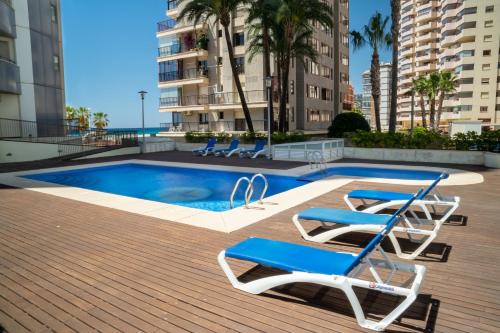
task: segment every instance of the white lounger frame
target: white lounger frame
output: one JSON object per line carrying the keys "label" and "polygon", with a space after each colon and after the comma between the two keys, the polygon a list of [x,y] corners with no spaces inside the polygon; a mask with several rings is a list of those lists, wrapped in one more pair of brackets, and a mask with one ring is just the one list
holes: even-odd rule
{"label": "white lounger frame", "polygon": [[[277,286],[292,283],[313,283],[339,289],[345,293],[353,309],[357,321],[360,326],[369,329],[377,331],[382,331],[395,320],[402,315],[405,310],[414,302],[418,294],[425,275],[425,266],[419,265],[392,262],[387,256],[383,250],[379,246],[377,247],[384,259],[370,259],[371,253],[347,276],[316,274],[297,271],[280,275],[261,278],[247,283],[243,283],[239,281],[231,269],[225,258],[225,251],[220,252],[218,256],[218,262],[231,283],[233,287],[252,294],[259,294]],[[366,318],[358,298],[354,292],[353,287],[357,287],[376,290],[385,293],[405,297],[404,301],[400,304],[385,317],[381,320],[377,322]],[[391,281],[394,275],[398,271],[413,273],[404,283],[397,285],[390,285]],[[367,267],[375,280],[376,281],[372,282],[357,278]],[[375,269],[378,267],[386,268],[391,271],[387,279],[383,280]]]}
{"label": "white lounger frame", "polygon": [[[214,154],[216,156],[222,156],[222,155],[226,157],[227,158],[231,156],[236,153],[239,153],[241,149],[242,148],[236,148],[226,153],[226,151],[215,151]],[[229,149],[224,149],[227,150]]]}
{"label": "white lounger frame", "polygon": [[253,159],[257,158],[259,155],[267,151],[266,149],[263,149],[256,152],[252,151],[244,151],[244,150],[240,152],[239,157],[249,157]]}
{"label": "white lounger frame", "polygon": [[[458,207],[460,201],[460,197],[453,197],[454,201],[432,200],[427,200],[427,196],[424,200],[418,200],[414,201],[406,213],[410,214],[413,218],[409,218],[405,215],[399,219],[399,224],[404,223],[405,226],[396,225],[388,235],[394,247],[397,256],[403,259],[414,259],[422,253],[438,235],[439,231],[443,224],[455,211]],[[313,242],[324,243],[344,234],[352,232],[372,232],[379,233],[386,225],[360,224],[346,225],[320,221],[324,227],[330,229],[324,232],[314,236],[309,235],[300,223],[299,214],[295,214],[292,219],[299,232],[304,239]],[[416,243],[420,243],[420,246],[411,253],[404,253],[394,232],[406,233],[410,241]],[[375,213],[394,206],[399,207],[405,204],[407,200],[394,200],[396,201],[383,202],[369,207],[361,211],[367,213]],[[442,206],[446,207],[445,211],[441,219],[437,220],[433,220],[427,206],[431,206],[434,212],[436,212],[436,207]],[[419,207],[424,213],[426,218],[419,218],[412,207]],[[344,198],[350,208],[357,211],[346,195]],[[425,225],[431,225],[432,229],[420,229],[418,228]],[[339,227],[331,229],[331,225]]]}

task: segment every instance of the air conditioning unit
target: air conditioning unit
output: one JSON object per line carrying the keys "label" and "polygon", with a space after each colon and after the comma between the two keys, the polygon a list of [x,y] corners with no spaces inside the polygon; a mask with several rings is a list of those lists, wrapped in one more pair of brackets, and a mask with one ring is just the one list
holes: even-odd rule
{"label": "air conditioning unit", "polygon": [[192,115],[192,111],[188,111],[183,113],[185,114],[183,115],[187,116],[191,116]]}

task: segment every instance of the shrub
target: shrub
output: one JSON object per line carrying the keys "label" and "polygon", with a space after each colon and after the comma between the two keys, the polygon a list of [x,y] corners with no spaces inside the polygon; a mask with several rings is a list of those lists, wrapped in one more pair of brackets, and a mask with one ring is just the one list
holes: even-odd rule
{"label": "shrub", "polygon": [[263,139],[267,138],[267,135],[264,133],[252,133],[248,131],[244,133],[239,135],[239,138],[242,143],[254,143],[256,139]]}
{"label": "shrub", "polygon": [[360,114],[355,112],[345,112],[347,113],[342,113],[336,116],[333,121],[331,126],[328,129],[328,137],[334,137],[339,138],[344,136],[344,133],[351,132],[355,132],[359,130],[364,131],[370,131],[370,127],[368,123],[364,117]]}
{"label": "shrub", "polygon": [[204,132],[189,131],[185,133],[185,138],[186,142],[191,143],[207,143],[210,138],[214,137],[216,138],[218,143],[226,143],[230,142],[231,138],[231,135],[227,133],[221,132],[220,133]]}
{"label": "shrub", "polygon": [[445,149],[468,150],[472,148],[479,150],[493,150],[500,143],[500,130],[490,131],[486,131],[479,135],[474,132],[460,133],[452,137],[422,128],[415,128],[412,134],[406,133],[387,133],[375,132],[357,131],[349,136],[350,141],[355,147],[374,148],[390,148],[413,149]]}

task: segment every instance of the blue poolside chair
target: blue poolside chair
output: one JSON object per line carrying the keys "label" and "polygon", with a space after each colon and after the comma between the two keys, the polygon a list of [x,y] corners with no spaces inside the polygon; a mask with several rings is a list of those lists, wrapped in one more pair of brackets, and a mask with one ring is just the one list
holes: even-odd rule
{"label": "blue poolside chair", "polygon": [[266,140],[259,140],[261,139],[257,140],[256,141],[254,149],[242,149],[240,152],[239,156],[242,157],[249,157],[253,159],[257,157],[266,151],[265,147],[267,143]]}
{"label": "blue poolside chair", "polygon": [[216,138],[210,138],[206,146],[207,147],[203,147],[196,149],[195,149],[191,152],[195,155],[206,156],[214,151],[217,140]]}
{"label": "blue poolside chair", "polygon": [[[350,232],[380,232],[391,220],[392,216],[384,214],[374,214],[387,208],[400,206],[404,204],[414,196],[410,193],[361,190],[355,190],[345,196],[346,201],[353,211],[331,208],[309,208],[293,216],[292,220],[304,239],[310,241],[323,243]],[[451,201],[443,201],[436,195],[431,193],[442,179],[447,178],[447,174],[443,173],[418,196],[408,209],[403,212],[407,214],[399,216],[398,221],[405,226],[396,226],[393,231],[406,233],[411,241],[421,243],[418,248],[409,254],[402,252],[401,247],[396,237],[391,233],[389,237],[398,256],[405,259],[415,259],[436,238],[440,229],[444,223],[458,207],[460,199],[456,197]],[[336,226],[314,236],[309,235],[301,224],[304,220],[311,221],[317,221],[328,227]],[[379,200],[383,198],[383,202],[370,207],[363,211],[357,211],[348,199],[357,198]],[[438,220],[433,220],[427,206],[446,206],[442,217]],[[425,214],[425,218],[421,217],[414,211],[415,207],[421,209]],[[421,229],[425,225],[429,225],[432,228]]]}
{"label": "blue poolside chair", "polygon": [[229,147],[221,149],[218,149],[214,150],[214,155],[217,156],[221,156],[230,157],[231,155],[240,151],[240,148],[238,147],[240,142],[238,139],[233,139],[230,144]]}
{"label": "blue poolside chair", "polygon": [[[259,294],[277,286],[293,283],[312,283],[340,289],[345,293],[352,307],[358,323],[362,327],[378,331],[382,331],[402,314],[413,302],[417,296],[425,275],[425,267],[420,265],[392,262],[384,252],[380,245],[386,235],[390,235],[393,227],[398,221],[398,217],[406,211],[422,190],[409,200],[389,218],[385,226],[368,244],[360,254],[337,252],[279,241],[257,238],[250,238],[220,252],[218,256],[218,262],[234,288],[254,294]],[[375,290],[384,293],[399,296],[404,300],[386,316],[378,322],[366,318],[359,300],[354,291],[353,287]],[[230,258],[247,261],[281,270],[283,274],[260,278],[246,283],[240,282],[231,269],[226,258]],[[410,278],[406,275],[400,284],[392,282],[394,276],[401,271],[411,273]],[[372,277],[372,281],[361,279],[360,276],[367,268]],[[378,271],[382,268],[390,271],[384,281]],[[379,250],[383,256],[381,260],[373,257],[375,250]]]}

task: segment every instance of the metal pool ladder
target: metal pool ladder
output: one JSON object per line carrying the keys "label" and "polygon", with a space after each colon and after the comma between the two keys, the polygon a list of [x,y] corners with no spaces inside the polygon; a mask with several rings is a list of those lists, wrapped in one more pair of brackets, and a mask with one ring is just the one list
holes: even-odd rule
{"label": "metal pool ladder", "polygon": [[325,175],[326,173],[327,165],[323,155],[322,152],[318,151],[313,151],[309,153],[308,157],[309,165],[311,169],[319,169],[322,174]]}
{"label": "metal pool ladder", "polygon": [[268,182],[266,177],[263,174],[259,173],[254,175],[250,179],[247,177],[240,177],[236,182],[230,197],[230,208],[234,208],[234,197],[236,192],[239,187],[241,182],[246,181],[248,185],[245,191],[245,208],[250,208],[249,205],[251,198],[254,193],[254,188],[253,184],[256,178],[262,178],[264,182],[264,188],[259,198],[259,204],[263,205],[263,199],[267,191],[268,187]]}

